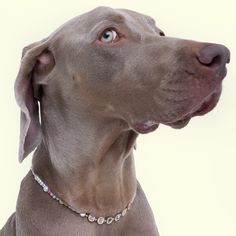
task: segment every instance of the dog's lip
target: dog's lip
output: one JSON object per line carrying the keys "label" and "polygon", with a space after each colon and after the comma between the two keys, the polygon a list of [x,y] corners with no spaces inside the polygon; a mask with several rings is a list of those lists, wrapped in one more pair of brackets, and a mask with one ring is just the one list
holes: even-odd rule
{"label": "dog's lip", "polygon": [[143,122],[137,123],[133,126],[134,130],[138,132],[138,133],[145,134],[153,131],[157,129],[159,125],[160,124],[152,120],[148,120]]}
{"label": "dog's lip", "polygon": [[174,128],[181,128],[188,124],[188,123],[192,117],[196,116],[200,116],[204,115],[212,110],[216,105],[219,99],[219,96],[221,96],[217,93],[215,92],[205,98],[202,102],[193,108],[192,111],[182,117],[181,118],[174,121],[168,123],[168,125],[169,125]]}
{"label": "dog's lip", "polygon": [[198,109],[194,110],[196,111],[192,113],[192,116],[200,116],[205,114],[212,110],[216,105],[219,99],[219,95],[218,95],[215,93],[213,93],[213,94],[209,96],[202,102],[198,108]]}

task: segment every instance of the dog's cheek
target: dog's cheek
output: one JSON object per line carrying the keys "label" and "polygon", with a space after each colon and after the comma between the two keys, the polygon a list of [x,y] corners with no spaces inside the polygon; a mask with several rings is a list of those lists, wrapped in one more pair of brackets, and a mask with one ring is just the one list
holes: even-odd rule
{"label": "dog's cheek", "polygon": [[116,76],[119,72],[123,70],[124,64],[118,55],[112,50],[108,50],[105,48],[99,47],[93,46],[95,47],[88,46],[81,54],[79,57],[79,73],[84,75],[88,81],[88,82],[93,83],[95,82],[102,85],[104,84],[108,85]]}

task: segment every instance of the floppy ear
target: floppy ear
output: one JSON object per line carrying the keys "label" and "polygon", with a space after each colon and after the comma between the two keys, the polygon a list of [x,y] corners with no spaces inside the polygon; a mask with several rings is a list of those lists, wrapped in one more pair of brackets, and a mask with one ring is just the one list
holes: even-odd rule
{"label": "floppy ear", "polygon": [[39,115],[38,102],[34,93],[34,87],[41,82],[36,80],[41,78],[49,73],[53,68],[55,64],[54,58],[52,54],[48,48],[48,41],[49,40],[45,39],[39,42],[34,43],[24,48],[23,50],[20,69],[17,76],[15,84],[15,95],[17,103],[21,109],[20,126],[19,158],[20,162],[39,145],[42,139],[42,134],[41,127],[39,119]]}

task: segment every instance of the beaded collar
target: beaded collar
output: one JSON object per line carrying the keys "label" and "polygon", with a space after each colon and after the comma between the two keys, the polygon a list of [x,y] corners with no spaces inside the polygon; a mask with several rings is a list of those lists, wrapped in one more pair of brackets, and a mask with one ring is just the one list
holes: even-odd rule
{"label": "beaded collar", "polygon": [[105,224],[109,225],[113,223],[118,222],[121,218],[125,216],[130,209],[132,203],[133,203],[135,196],[135,194],[131,202],[127,205],[125,209],[115,215],[106,217],[100,216],[101,217],[96,217],[89,213],[84,212],[80,212],[68,204],[60,198],[53,193],[49,188],[41,179],[38,175],[36,175],[32,169],[31,169],[34,179],[42,188],[45,193],[49,194],[50,197],[55,200],[61,205],[69,209],[78,215],[82,218],[87,218],[87,220],[91,223],[95,223],[95,222],[99,225]]}

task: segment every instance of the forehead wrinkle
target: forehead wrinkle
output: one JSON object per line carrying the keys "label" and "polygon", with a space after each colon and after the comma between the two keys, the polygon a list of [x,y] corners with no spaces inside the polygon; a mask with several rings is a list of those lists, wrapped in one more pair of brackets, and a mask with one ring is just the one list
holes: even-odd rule
{"label": "forehead wrinkle", "polygon": [[96,20],[95,18],[91,24],[92,27],[90,28],[89,33],[93,34],[97,32],[98,30],[99,29],[107,27],[114,27],[125,23],[125,17],[123,15],[116,13],[110,13],[106,15],[99,15]]}
{"label": "forehead wrinkle", "polygon": [[129,28],[138,30],[141,35],[143,31],[150,32],[152,33],[156,31],[157,28],[155,24],[155,20],[152,18],[146,15],[138,13],[137,12],[125,9],[119,9],[116,11],[118,11],[124,15],[126,20],[126,24],[129,25]]}
{"label": "forehead wrinkle", "polygon": [[125,17],[123,15],[116,13],[112,13],[114,14],[110,14],[105,17],[105,19],[116,23],[119,24],[124,23],[125,21]]}

